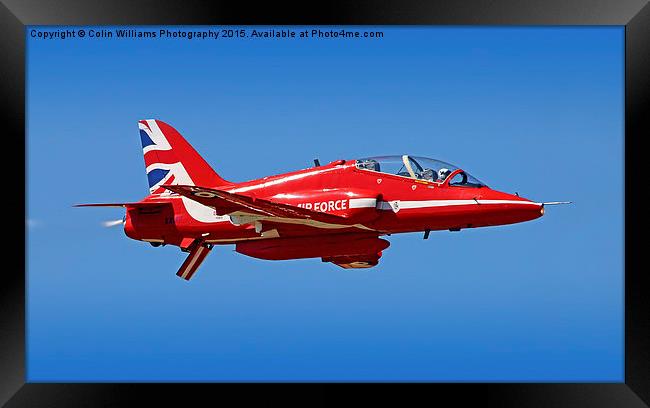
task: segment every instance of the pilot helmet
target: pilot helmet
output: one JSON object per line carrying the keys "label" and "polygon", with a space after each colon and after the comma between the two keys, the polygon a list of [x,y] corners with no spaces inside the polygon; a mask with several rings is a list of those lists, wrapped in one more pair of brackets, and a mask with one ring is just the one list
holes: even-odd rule
{"label": "pilot helmet", "polygon": [[450,170],[446,168],[441,168],[438,172],[438,177],[440,181],[442,181],[450,174]]}

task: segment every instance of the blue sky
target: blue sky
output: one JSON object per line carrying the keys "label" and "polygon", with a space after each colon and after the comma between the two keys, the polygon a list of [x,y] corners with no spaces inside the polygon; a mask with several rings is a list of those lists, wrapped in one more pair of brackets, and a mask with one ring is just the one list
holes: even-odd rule
{"label": "blue sky", "polygon": [[[623,260],[624,32],[622,27],[489,28],[471,27],[419,28],[381,27],[385,38],[348,40],[218,40],[32,39],[27,29],[27,380],[39,381],[623,381]],[[343,270],[315,259],[278,262],[257,260],[235,253],[232,246],[216,247],[190,283],[174,276],[185,255],[175,247],[156,248],[127,238],[120,228],[101,228],[100,221],[122,218],[122,209],[72,209],[74,203],[139,200],[148,193],[137,124],[143,118],[158,118],[175,126],[226,180],[242,181],[310,166],[314,156],[324,162],[344,158],[406,153],[440,159],[462,167],[492,187],[539,201],[572,200],[574,205],[548,208],[544,218],[518,225],[432,234],[427,242],[418,234],[393,235],[378,268],[358,271]]]}

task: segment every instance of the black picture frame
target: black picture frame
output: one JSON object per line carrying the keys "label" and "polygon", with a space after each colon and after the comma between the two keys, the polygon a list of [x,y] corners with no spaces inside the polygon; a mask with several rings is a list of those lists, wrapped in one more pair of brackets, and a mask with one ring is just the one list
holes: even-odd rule
{"label": "black picture frame", "polygon": [[[419,24],[448,25],[625,25],[625,352],[625,381],[620,383],[540,384],[535,383],[489,384],[429,384],[397,390],[392,387],[376,387],[362,392],[362,400],[380,398],[384,403],[389,396],[402,403],[416,396],[429,403],[452,401],[454,406],[470,402],[505,407],[583,407],[647,407],[650,403],[650,306],[648,300],[648,278],[640,260],[642,221],[640,192],[644,188],[641,141],[649,134],[650,68],[650,5],[641,0],[548,0],[544,1],[486,0],[435,2],[414,1],[386,2],[335,2],[283,7],[270,2],[253,7],[247,2],[231,3],[193,0],[158,2],[149,0],[103,2],[97,0],[36,1],[4,0],[0,5],[0,88],[5,107],[2,111],[5,153],[14,156],[25,155],[25,25],[122,25],[170,24],[239,25],[257,24],[302,25],[394,25]],[[25,288],[26,252],[14,251],[16,236],[25,243],[26,228],[18,214],[25,213],[25,203],[15,198],[20,191],[26,197],[25,173],[6,166],[4,213],[6,220],[12,221],[13,234],[7,234],[6,259],[18,259],[16,266],[4,266],[0,297],[0,402],[9,407],[34,406],[113,406],[132,405],[139,401],[161,400],[170,404],[198,397],[217,402],[234,397],[238,404],[252,400],[272,402],[276,396],[288,394],[285,386],[267,387],[260,393],[243,392],[241,385],[226,387],[222,384],[46,384],[25,382]],[[310,404],[332,399],[332,403],[344,402],[317,384],[304,384],[310,399],[293,392],[294,399]]]}

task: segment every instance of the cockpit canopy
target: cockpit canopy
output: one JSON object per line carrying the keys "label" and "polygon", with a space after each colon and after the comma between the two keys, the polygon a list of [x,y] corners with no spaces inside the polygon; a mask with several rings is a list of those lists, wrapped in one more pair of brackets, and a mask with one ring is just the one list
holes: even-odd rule
{"label": "cockpit canopy", "polygon": [[[433,159],[422,157],[403,155],[401,156],[383,156],[363,158],[356,160],[356,167],[360,169],[373,171],[438,183],[442,183],[453,173],[460,168],[448,163]],[[455,174],[449,182],[449,186],[480,187],[486,185],[463,170]]]}

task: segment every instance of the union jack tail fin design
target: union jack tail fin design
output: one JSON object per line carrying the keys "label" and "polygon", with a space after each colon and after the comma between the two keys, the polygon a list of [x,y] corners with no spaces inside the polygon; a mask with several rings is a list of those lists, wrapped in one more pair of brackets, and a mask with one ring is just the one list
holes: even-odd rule
{"label": "union jack tail fin design", "polygon": [[161,120],[150,119],[148,120],[140,120],[138,124],[142,144],[147,176],[151,195],[168,192],[161,185],[173,185],[222,186],[231,184],[220,177],[181,135],[176,129]]}

